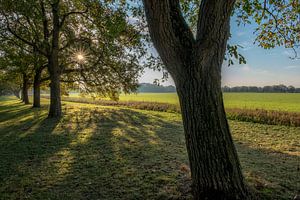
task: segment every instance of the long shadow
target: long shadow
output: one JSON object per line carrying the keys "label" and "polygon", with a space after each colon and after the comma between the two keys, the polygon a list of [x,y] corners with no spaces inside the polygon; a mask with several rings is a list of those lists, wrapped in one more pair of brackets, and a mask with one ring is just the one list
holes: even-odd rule
{"label": "long shadow", "polygon": [[[46,164],[49,158],[65,147],[69,145],[72,138],[65,134],[63,129],[57,128],[61,120],[47,119],[45,110],[33,109],[28,106],[24,107],[17,104],[10,107],[12,110],[16,109],[17,118],[5,112],[6,125],[1,125],[0,130],[0,199],[18,199],[23,198],[24,195],[29,194],[32,192],[31,179],[32,174],[37,174],[41,177],[51,169],[40,168]],[[24,120],[18,120],[22,118],[27,118]]]}
{"label": "long shadow", "polygon": [[[35,187],[37,191],[30,193],[39,198],[47,197],[51,199],[170,199],[171,196],[180,198],[181,194],[177,189],[181,181],[175,181],[183,175],[179,168],[187,163],[187,159],[182,132],[182,128],[178,122],[168,122],[156,117],[125,109],[123,110],[107,110],[100,109],[92,111],[88,109],[83,109],[71,112],[61,121],[60,125],[64,130],[69,129],[65,134],[72,135],[73,139],[68,147],[64,148],[65,152],[58,164],[59,170],[51,174],[52,178],[55,183],[51,185],[49,192],[43,191]],[[39,179],[39,177],[33,174],[31,179]]]}
{"label": "long shadow", "polygon": [[[23,132],[18,131],[8,137],[1,143],[0,150],[1,161],[0,166],[0,199],[16,199],[21,196],[25,196],[29,199],[174,199],[191,199],[188,162],[184,139],[182,124],[180,120],[171,120],[161,115],[154,115],[128,109],[112,109],[97,107],[92,109],[85,107],[80,109],[68,105],[64,110],[67,114],[59,121],[49,121],[43,117],[28,129]],[[299,157],[261,149],[254,149],[248,146],[237,143],[237,148],[247,180],[267,199],[276,196],[277,199],[288,199],[297,192],[297,168],[294,164],[299,162]],[[6,146],[1,146],[7,142]]]}
{"label": "long shadow", "polygon": [[0,104],[0,122],[4,122],[13,118],[20,115],[25,115],[30,113],[29,106],[21,103],[10,104],[9,106]]}
{"label": "long shadow", "polygon": [[260,196],[261,194],[261,199],[293,199],[294,196],[300,192],[300,176],[299,171],[300,161],[300,157],[296,155],[292,155],[276,151],[274,151],[262,148],[253,148],[245,144],[241,144],[237,143],[236,146],[244,173],[248,182],[256,191]]}
{"label": "long shadow", "polygon": [[[190,186],[188,163],[184,140],[182,125],[180,121],[168,121],[159,116],[153,116],[125,109],[119,110],[96,110],[92,112],[83,111],[75,113],[75,119],[86,119],[86,121],[76,121],[81,130],[93,127],[92,134],[88,140],[71,148],[75,160],[72,161],[72,166],[65,177],[58,186],[53,188],[57,195],[65,189],[61,185],[70,185],[70,190],[65,197],[73,197],[72,191],[76,191],[76,198],[81,199],[162,199],[191,199],[190,188],[184,188],[186,184]],[[245,173],[250,184],[255,188],[262,199],[289,199],[297,193],[297,173],[295,164],[300,157],[280,153],[276,153],[263,149],[256,149],[243,145],[237,145]],[[77,183],[87,183],[84,187]],[[84,149],[84,154],[80,151]]]}

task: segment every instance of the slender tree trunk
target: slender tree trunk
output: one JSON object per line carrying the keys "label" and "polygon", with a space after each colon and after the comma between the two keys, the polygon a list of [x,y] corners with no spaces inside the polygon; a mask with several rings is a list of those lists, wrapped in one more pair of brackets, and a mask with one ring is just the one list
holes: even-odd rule
{"label": "slender tree trunk", "polygon": [[40,106],[40,92],[41,76],[41,70],[37,69],[36,68],[35,73],[33,87],[34,92],[33,97],[33,107],[35,108],[39,108]]}
{"label": "slender tree trunk", "polygon": [[29,86],[28,80],[29,82],[27,75],[25,74],[23,74],[23,79],[22,94],[22,101],[26,104],[30,104],[28,94],[28,84]]}

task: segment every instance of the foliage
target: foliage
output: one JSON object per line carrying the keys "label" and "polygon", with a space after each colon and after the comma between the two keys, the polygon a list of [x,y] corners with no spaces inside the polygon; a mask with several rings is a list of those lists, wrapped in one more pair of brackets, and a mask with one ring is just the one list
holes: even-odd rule
{"label": "foliage", "polygon": [[[49,72],[53,71],[49,60],[54,58],[53,54],[58,48],[59,66],[59,74],[63,74],[61,80],[66,84],[64,88],[80,88],[82,92],[91,92],[117,99],[118,95],[121,91],[126,93],[134,91],[137,87],[137,80],[142,69],[139,59],[145,58],[145,48],[141,37],[134,26],[128,22],[126,10],[121,2],[120,4],[111,2],[90,0],[88,1],[47,1],[43,0],[39,1],[28,0],[14,1],[1,0],[0,7],[0,28],[1,44],[10,41],[12,46],[16,46],[20,43],[26,45],[35,51],[37,56],[31,63],[36,63],[36,58],[48,63]],[[58,10],[59,25],[55,26],[53,11]],[[54,46],[54,41],[58,41],[58,47]],[[58,36],[54,36],[57,31],[59,32]],[[82,58],[78,59],[79,53]],[[37,64],[38,68],[43,65]],[[20,56],[19,60],[25,58]],[[150,61],[145,63],[151,65]]]}
{"label": "foliage", "polygon": [[18,97],[23,84],[24,77],[29,82],[32,77],[34,67],[32,61],[33,61],[33,57],[27,45],[19,42],[14,39],[15,38],[10,38],[10,40],[1,40],[4,39],[0,36],[1,45],[0,46],[0,80],[2,91],[7,91],[3,94],[13,94]]}
{"label": "foliage", "polygon": [[[128,93],[134,91],[137,86],[137,81],[141,68],[139,61],[144,55],[144,50],[141,44],[139,35],[133,26],[126,21],[126,11],[120,6],[112,8],[104,3],[100,3],[97,1],[88,1],[86,6],[88,8],[81,18],[75,15],[69,18],[72,23],[66,24],[65,29],[66,34],[64,43],[67,48],[62,52],[61,57],[64,72],[63,81],[77,85],[84,93],[92,92],[101,95],[106,95],[112,98],[116,99],[121,91]],[[82,60],[78,59],[78,56],[82,56]]]}
{"label": "foliage", "polygon": [[273,48],[277,46],[283,46],[286,48],[292,48],[295,53],[295,59],[297,56],[297,49],[300,44],[300,15],[299,17],[300,9],[300,5],[299,1],[295,0],[266,0],[262,1],[256,0],[238,0],[236,4],[236,15],[238,19],[238,23],[251,23],[255,22],[257,26],[255,33],[256,34],[256,38],[255,42],[261,47],[267,49]]}
{"label": "foliage", "polygon": [[[282,46],[293,49],[295,53],[295,56],[290,58],[297,58],[297,51],[299,47],[300,39],[299,33],[300,31],[300,20],[299,16],[300,8],[300,3],[295,0],[281,0],[277,1],[271,0],[237,0],[236,3],[233,15],[237,17],[236,23],[239,25],[244,25],[252,23],[256,23],[257,27],[255,32],[256,38],[254,42],[263,48],[269,49],[278,46]],[[202,0],[180,0],[181,10],[184,17],[194,34],[196,33],[196,29],[199,12],[199,6]],[[233,65],[236,61],[240,64],[246,63],[246,58],[239,52],[239,48],[243,48],[238,44],[227,44],[227,51],[225,55],[225,59],[229,65]],[[140,21],[145,21],[144,15],[142,8],[141,1],[134,0],[130,0],[130,5],[134,5],[133,8],[135,12],[135,17],[139,16]]]}

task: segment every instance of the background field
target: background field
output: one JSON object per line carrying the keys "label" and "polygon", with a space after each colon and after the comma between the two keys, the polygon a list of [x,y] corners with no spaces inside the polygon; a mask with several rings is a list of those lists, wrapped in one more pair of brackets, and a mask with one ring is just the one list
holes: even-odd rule
{"label": "background field", "polygon": [[[8,200],[21,198],[28,199],[153,199],[190,199],[190,177],[182,124],[180,114],[123,108],[80,103],[63,102],[64,117],[59,120],[47,120],[48,100],[42,98],[42,109],[32,109],[30,105],[24,105],[14,98],[0,98],[0,199]],[[249,185],[261,195],[260,199],[292,199],[297,192],[299,185],[300,128],[281,126],[257,124],[245,122],[230,121],[230,125],[245,176]]]}
{"label": "background field", "polygon": [[[238,108],[255,109],[259,109],[274,110],[283,111],[300,112],[300,93],[224,93],[224,102],[226,108]],[[178,97],[176,93],[140,93],[136,94],[125,95],[123,93],[120,97],[120,101],[137,101],[156,102],[176,104],[179,104]],[[70,97],[78,97],[78,94],[71,94]]]}

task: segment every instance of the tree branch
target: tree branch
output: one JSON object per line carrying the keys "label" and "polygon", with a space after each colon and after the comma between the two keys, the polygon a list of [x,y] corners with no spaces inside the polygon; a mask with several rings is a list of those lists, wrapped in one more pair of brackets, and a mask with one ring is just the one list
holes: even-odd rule
{"label": "tree branch", "polygon": [[179,0],[143,0],[144,5],[148,24],[149,31],[153,42],[159,54],[166,66],[171,75],[174,70],[176,71],[181,70],[180,66],[186,58],[191,55],[191,51],[193,48],[195,40],[191,31],[184,19],[181,12],[180,8],[180,4]]}
{"label": "tree branch", "polygon": [[63,15],[59,26],[61,28],[64,24],[65,20],[71,15],[76,14],[82,15],[88,12],[88,8],[87,7],[85,11],[72,11],[67,13]]}
{"label": "tree branch", "polygon": [[[202,0],[200,6],[198,17],[197,34],[196,38],[198,45],[210,46],[213,43],[219,43],[219,41],[223,41],[224,39],[228,40],[229,34],[229,28],[230,18],[234,6],[235,0]],[[227,38],[220,38],[224,36]]]}
{"label": "tree branch", "polygon": [[10,26],[9,20],[8,20],[6,16],[5,15],[6,21],[6,27],[9,32],[15,37],[26,44],[33,47],[37,49],[37,51],[43,55],[45,55],[45,52],[38,48],[38,46],[32,42],[28,40],[27,40],[19,35],[13,30],[12,29]]}

